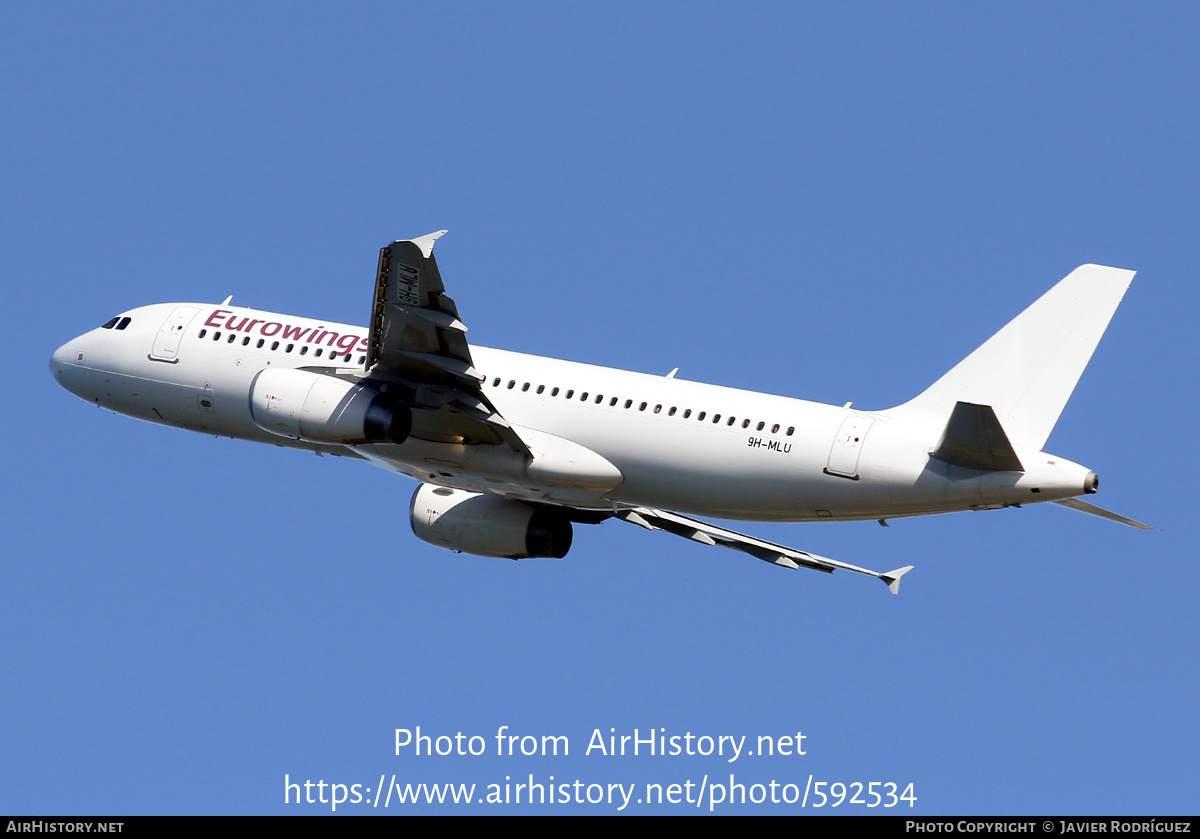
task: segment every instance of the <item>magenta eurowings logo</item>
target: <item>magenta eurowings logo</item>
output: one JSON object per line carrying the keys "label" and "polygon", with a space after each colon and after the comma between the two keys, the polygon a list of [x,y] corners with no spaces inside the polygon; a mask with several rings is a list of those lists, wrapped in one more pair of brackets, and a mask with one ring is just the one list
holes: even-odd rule
{"label": "magenta eurowings logo", "polygon": [[236,316],[232,310],[217,309],[204,321],[204,326],[247,335],[258,335],[264,338],[277,338],[282,341],[330,347],[339,353],[366,352],[368,344],[367,336],[359,332],[335,332],[322,326],[312,327],[301,327],[279,321],[257,319],[249,316]]}

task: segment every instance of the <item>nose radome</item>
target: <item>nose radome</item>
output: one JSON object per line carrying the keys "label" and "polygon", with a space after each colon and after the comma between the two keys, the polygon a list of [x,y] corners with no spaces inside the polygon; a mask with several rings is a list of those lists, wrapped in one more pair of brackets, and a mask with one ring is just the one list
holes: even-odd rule
{"label": "nose radome", "polygon": [[50,360],[50,367],[52,375],[61,383],[62,379],[62,369],[68,362],[71,357],[72,349],[72,342],[68,342],[54,351]]}
{"label": "nose radome", "polygon": [[60,385],[69,391],[75,393],[72,383],[77,377],[72,375],[84,361],[84,352],[76,338],[59,347],[52,355],[50,362],[50,369],[53,376]]}

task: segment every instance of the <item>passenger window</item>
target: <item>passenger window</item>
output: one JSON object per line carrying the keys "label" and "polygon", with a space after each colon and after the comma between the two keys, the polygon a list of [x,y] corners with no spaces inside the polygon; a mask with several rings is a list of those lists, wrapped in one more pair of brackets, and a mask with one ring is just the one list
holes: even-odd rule
{"label": "passenger window", "polygon": [[574,394],[574,389],[570,389],[566,392],[565,397],[567,400],[572,399]]}
{"label": "passenger window", "polygon": [[265,340],[260,338],[257,342],[256,344],[256,348],[261,348],[265,345]]}
{"label": "passenger window", "polygon": [[705,418],[707,412],[701,411],[697,416],[697,420],[702,422]]}
{"label": "passenger window", "polygon": [[[248,346],[251,340],[249,336],[248,336],[243,339],[242,345],[244,346]],[[320,353],[320,351],[318,351],[318,356]]]}
{"label": "passenger window", "polygon": [[493,387],[498,387],[501,381],[498,377],[493,380],[492,386],[493,384]]}
{"label": "passenger window", "polygon": [[684,411],[683,418],[686,418],[684,419],[690,418],[692,412],[691,409],[687,409]]}
{"label": "passenger window", "polygon": [[545,385],[539,385],[536,391],[537,394],[541,394],[543,393],[545,389]]}
{"label": "passenger window", "polygon": [[618,397],[612,397],[609,404],[611,408],[611,406],[616,406],[618,401]]}
{"label": "passenger window", "polygon": [[756,428],[757,431],[761,431],[765,428],[765,423],[760,421],[757,425]]}
{"label": "passenger window", "polygon": [[271,351],[276,351],[279,347],[280,343],[277,341],[273,341],[271,347]]}
{"label": "passenger window", "polygon": [[300,352],[301,355],[306,355],[307,353],[308,346],[306,345],[301,347]]}
{"label": "passenger window", "polygon": [[632,405],[632,400],[627,399],[624,403],[624,407],[625,409],[629,409]]}
{"label": "passenger window", "polygon": [[233,333],[230,333],[227,342],[231,344],[235,342],[237,336]]}
{"label": "passenger window", "polygon": [[661,412],[663,406],[660,404],[656,404],[655,408],[654,409],[654,413],[657,414]]}
{"label": "passenger window", "polygon": [[359,359],[359,364],[361,365],[365,364],[366,358],[365,356],[360,356]]}
{"label": "passenger window", "polygon": [[528,392],[528,391],[530,387],[530,383],[526,382],[527,383],[524,383],[522,388],[522,392]]}
{"label": "passenger window", "polygon": [[580,401],[586,402],[588,398],[588,394],[587,392],[583,392],[580,397]]}
{"label": "passenger window", "polygon": [[780,427],[779,424],[774,424],[771,429],[771,433],[778,433]]}
{"label": "passenger window", "polygon": [[677,408],[673,405],[669,410],[668,415],[670,416],[674,416],[676,412]]}
{"label": "passenger window", "polygon": [[554,387],[551,392],[551,396],[553,397],[557,396],[560,390],[558,387]]}
{"label": "passenger window", "polygon": [[508,384],[507,385],[507,389],[513,389],[515,386],[515,380],[509,380]]}
{"label": "passenger window", "polygon": [[221,334],[219,331],[214,333],[213,341],[219,341]]}
{"label": "passenger window", "polygon": [[746,419],[744,419],[742,425],[742,429],[748,428],[750,424],[750,420]]}
{"label": "passenger window", "polygon": [[712,422],[715,424],[719,422],[721,418],[721,414],[718,413],[713,416]]}
{"label": "passenger window", "polygon": [[287,346],[285,351],[288,353],[292,352],[294,348],[294,344],[290,343]]}
{"label": "passenger window", "polygon": [[601,395],[597,395],[594,400],[595,404],[600,405],[603,401],[603,396]]}
{"label": "passenger window", "polygon": [[639,411],[645,411],[648,405],[649,404],[645,402],[641,402],[639,406]]}
{"label": "passenger window", "polygon": [[733,426],[736,420],[736,418],[732,416],[730,416],[727,422],[727,425],[731,427]]}
{"label": "passenger window", "polygon": [[[201,329],[198,335],[199,338],[205,338],[208,330]],[[103,327],[101,328],[110,328],[117,321],[115,319]]]}
{"label": "passenger window", "polygon": [[[314,354],[317,358],[322,356],[322,350],[321,348],[317,348]],[[331,359],[337,357],[333,354],[331,354]]]}
{"label": "passenger window", "polygon": [[787,430],[786,435],[788,436],[792,436],[794,432],[794,427],[789,427]]}

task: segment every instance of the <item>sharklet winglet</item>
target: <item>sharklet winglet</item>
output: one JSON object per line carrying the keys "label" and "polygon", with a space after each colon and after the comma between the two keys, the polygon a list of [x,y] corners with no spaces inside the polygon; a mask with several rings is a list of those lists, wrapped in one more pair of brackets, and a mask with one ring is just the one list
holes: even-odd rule
{"label": "sharklet winglet", "polygon": [[899,594],[899,589],[900,579],[915,567],[910,565],[880,575],[880,577],[887,585],[892,594]]}

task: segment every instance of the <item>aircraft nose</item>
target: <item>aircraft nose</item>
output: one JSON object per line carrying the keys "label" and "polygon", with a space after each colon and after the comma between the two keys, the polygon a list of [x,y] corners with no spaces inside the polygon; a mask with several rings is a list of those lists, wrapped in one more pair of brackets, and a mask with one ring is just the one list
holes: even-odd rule
{"label": "aircraft nose", "polygon": [[61,387],[79,396],[79,373],[87,355],[79,345],[79,340],[75,339],[59,347],[52,355],[50,362],[50,371]]}
{"label": "aircraft nose", "polygon": [[54,351],[50,360],[50,369],[53,376],[61,383],[63,374],[63,369],[71,357],[72,353],[72,342],[68,342]]}

